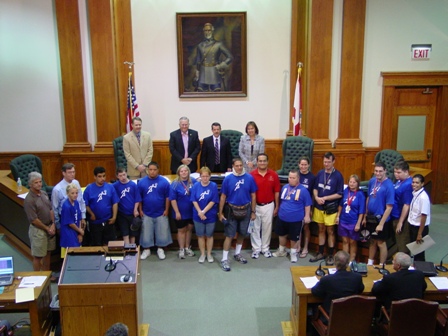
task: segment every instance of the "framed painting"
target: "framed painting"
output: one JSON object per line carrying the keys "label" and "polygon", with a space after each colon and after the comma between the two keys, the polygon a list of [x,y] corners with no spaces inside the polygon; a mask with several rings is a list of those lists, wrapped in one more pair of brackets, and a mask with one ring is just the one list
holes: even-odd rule
{"label": "framed painting", "polygon": [[247,71],[246,60],[247,56],[246,35],[246,12],[222,12],[218,13],[176,13],[177,30],[179,98],[229,97],[247,97]]}

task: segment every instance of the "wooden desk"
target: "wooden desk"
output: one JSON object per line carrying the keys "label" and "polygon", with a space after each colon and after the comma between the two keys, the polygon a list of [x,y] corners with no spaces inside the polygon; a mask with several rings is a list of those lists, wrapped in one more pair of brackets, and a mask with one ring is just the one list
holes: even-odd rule
{"label": "wooden desk", "polygon": [[[290,267],[292,279],[292,304],[290,312],[290,317],[293,330],[293,335],[306,336],[307,314],[308,304],[313,303],[321,303],[322,299],[318,298],[311,294],[311,290],[306,288],[300,278],[314,276],[317,266],[294,266]],[[427,287],[424,297],[425,300],[429,300],[441,302],[447,302],[448,290],[438,291],[430,280],[426,277]],[[377,270],[370,266],[368,266],[368,275],[362,279],[365,287],[363,295],[370,295],[373,285],[373,281],[381,279],[382,275]],[[394,272],[392,265],[387,265],[386,267],[389,271]],[[444,274],[440,274],[443,276],[448,276]]]}
{"label": "wooden desk", "polygon": [[[5,287],[4,292],[0,296],[0,313],[29,312],[30,317],[31,331],[32,335],[41,336],[45,336],[49,334],[51,326],[51,315],[50,304],[52,299],[50,281],[51,271],[44,272],[15,272],[15,279],[12,285]],[[23,277],[28,276],[46,276],[47,278],[41,287],[34,288],[34,300],[29,302],[15,303],[15,291],[18,287],[21,280],[16,279],[19,276]]]}
{"label": "wooden desk", "polygon": [[[58,288],[62,332],[64,336],[74,336],[83,335],[102,336],[113,323],[120,322],[124,323],[128,326],[130,335],[138,335],[139,325],[142,318],[142,306],[141,283],[139,267],[139,253],[136,251],[117,265],[115,270],[107,272],[104,267],[110,260],[103,257],[106,248],[100,247],[82,247],[80,248],[70,248],[64,262],[61,273]],[[121,277],[131,271],[132,278],[128,283],[121,282]],[[73,256],[69,252],[74,252]]]}

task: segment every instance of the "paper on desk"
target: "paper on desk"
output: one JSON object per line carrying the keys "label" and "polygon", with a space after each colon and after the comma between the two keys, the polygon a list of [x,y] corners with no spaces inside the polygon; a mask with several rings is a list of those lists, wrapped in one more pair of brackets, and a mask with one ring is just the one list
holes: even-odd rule
{"label": "paper on desk", "polygon": [[34,299],[34,288],[17,288],[15,292],[15,302],[17,303],[33,301]]}
{"label": "paper on desk", "polygon": [[19,286],[21,288],[30,288],[39,287],[43,284],[47,277],[45,276],[30,276],[26,277],[23,277],[23,278]]}
{"label": "paper on desk", "polygon": [[319,281],[319,279],[315,276],[311,276],[313,277],[300,277],[301,280],[307,289],[309,289],[315,286]]}
{"label": "paper on desk", "polygon": [[448,289],[448,278],[446,277],[428,277],[437,289],[442,290]]}
{"label": "paper on desk", "polygon": [[27,193],[19,194],[16,196],[22,199],[25,199],[28,193],[27,191]]}
{"label": "paper on desk", "polygon": [[422,240],[424,241],[420,244],[416,244],[418,243],[414,242],[407,244],[406,245],[410,251],[413,256],[417,255],[417,254],[422,252],[436,244],[435,243],[434,240],[428,235],[426,235]]}
{"label": "paper on desk", "polygon": [[337,269],[335,268],[329,268],[328,271],[330,275],[336,273]]}

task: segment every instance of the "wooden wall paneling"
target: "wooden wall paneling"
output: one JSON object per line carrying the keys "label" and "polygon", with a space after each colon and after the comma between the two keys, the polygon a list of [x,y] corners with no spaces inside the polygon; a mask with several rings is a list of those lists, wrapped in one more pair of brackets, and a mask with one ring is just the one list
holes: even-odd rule
{"label": "wooden wall paneling", "polygon": [[57,22],[58,36],[59,54],[61,69],[62,94],[63,99],[66,142],[64,146],[64,151],[91,151],[91,146],[88,141],[84,89],[84,82],[82,64],[82,53],[79,14],[77,1],[55,0],[55,13]]}
{"label": "wooden wall paneling", "polygon": [[291,34],[291,46],[290,69],[290,116],[289,129],[287,132],[287,136],[293,135],[292,129],[293,127],[291,119],[294,115],[294,100],[297,77],[297,66],[298,62],[303,62],[302,75],[302,88],[301,88],[303,111],[302,112],[302,122],[301,126],[303,135],[307,135],[307,109],[305,108],[307,100],[307,85],[305,85],[307,76],[308,58],[309,38],[308,34],[309,30],[310,8],[310,0],[292,0],[292,11]]}
{"label": "wooden wall paneling", "polygon": [[107,149],[112,148],[112,140],[120,133],[119,120],[119,109],[116,50],[115,45],[114,12],[111,0],[92,0],[87,2],[90,32],[94,89],[97,142],[95,145],[95,150]]}
{"label": "wooden wall paneling", "polygon": [[313,0],[311,3],[311,14],[309,34],[309,52],[307,56],[307,75],[306,79],[307,95],[306,111],[307,115],[307,135],[315,140],[315,148],[331,148],[332,146],[329,136],[330,85],[331,75],[332,39],[333,13],[334,0]]}
{"label": "wooden wall paneling", "polygon": [[363,65],[364,47],[365,18],[366,12],[366,0],[345,0],[343,3],[343,16],[342,39],[340,92],[339,117],[338,138],[335,142],[336,148],[362,148],[362,142],[359,137],[360,129],[361,98],[362,90]]}
{"label": "wooden wall paneling", "polygon": [[[132,26],[131,5],[129,0],[113,0],[114,16],[115,38],[116,65],[118,85],[118,94],[119,126],[120,134],[124,134],[126,130],[127,92],[128,88],[128,76],[129,70],[128,66],[124,64],[125,61],[134,62],[133,51]],[[132,68],[130,72],[133,72],[132,79],[135,88],[135,73]]]}

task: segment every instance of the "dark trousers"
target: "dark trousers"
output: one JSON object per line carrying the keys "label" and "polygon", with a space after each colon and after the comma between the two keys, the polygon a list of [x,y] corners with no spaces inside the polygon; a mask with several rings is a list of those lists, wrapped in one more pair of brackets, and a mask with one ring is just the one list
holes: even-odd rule
{"label": "dark trousers", "polygon": [[90,235],[90,246],[98,246],[107,245],[109,241],[116,240],[115,226],[113,224],[109,224],[106,222],[104,223],[94,224],[90,223],[89,227]]}
{"label": "dark trousers", "polygon": [[[411,242],[415,242],[417,238],[419,227],[420,226],[409,225],[409,230],[410,240]],[[424,251],[414,256],[414,261],[425,261],[425,253]],[[422,237],[426,236],[429,232],[429,226],[425,226],[422,233]]]}

